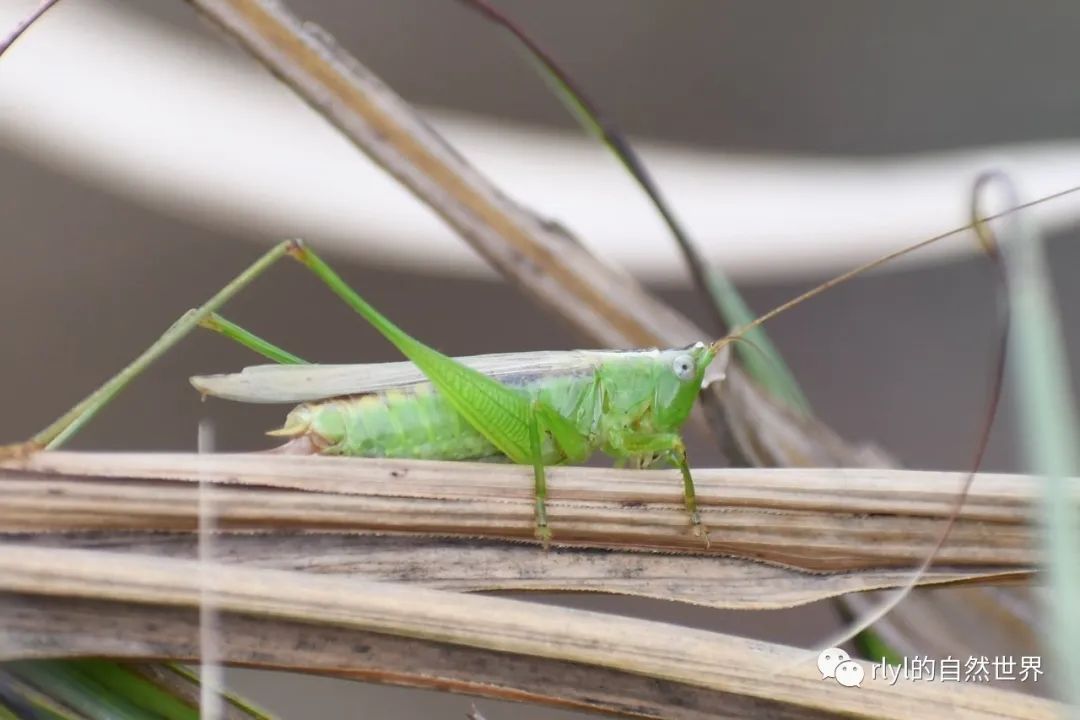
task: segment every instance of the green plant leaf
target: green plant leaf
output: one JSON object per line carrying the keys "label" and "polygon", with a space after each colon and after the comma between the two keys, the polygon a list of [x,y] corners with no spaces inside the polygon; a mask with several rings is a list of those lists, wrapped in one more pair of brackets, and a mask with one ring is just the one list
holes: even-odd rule
{"label": "green plant leaf", "polygon": [[[193,703],[170,690],[167,683],[159,684],[135,667],[104,659],[34,660],[9,662],[0,666],[0,685],[5,690],[0,696],[0,720],[9,720],[4,714],[6,705],[8,714],[20,720],[24,717],[12,703],[32,709],[41,720],[200,720],[200,711]],[[274,720],[271,716],[233,694],[222,694],[232,708],[255,720]],[[184,683],[196,688],[200,682],[197,674],[177,665],[167,664],[159,666],[167,674],[174,674]]]}
{"label": "green plant leaf", "polygon": [[[1029,469],[1045,477],[1042,512],[1043,532],[1051,590],[1048,647],[1052,647],[1059,694],[1072,706],[1072,718],[1080,715],[1080,689],[1075,682],[1080,676],[1080,657],[1075,653],[1080,644],[1080,579],[1076,561],[1080,554],[1080,531],[1073,482],[1080,467],[1077,445],[1080,434],[1059,317],[1040,235],[1021,212],[1000,219],[996,232],[1006,260],[1011,307],[1016,321],[1013,336],[1014,372],[1020,418],[1020,441]],[[1019,205],[1017,191],[1006,174],[994,171],[979,178],[982,186],[994,181],[1005,189],[1011,206]]]}

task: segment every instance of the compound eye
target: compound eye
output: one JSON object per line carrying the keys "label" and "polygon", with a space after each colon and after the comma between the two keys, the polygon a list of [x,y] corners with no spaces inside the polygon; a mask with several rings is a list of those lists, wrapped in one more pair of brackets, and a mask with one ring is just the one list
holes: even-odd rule
{"label": "compound eye", "polygon": [[695,365],[693,357],[687,354],[676,356],[672,364],[673,371],[678,378],[683,381],[687,381],[692,380],[695,376]]}

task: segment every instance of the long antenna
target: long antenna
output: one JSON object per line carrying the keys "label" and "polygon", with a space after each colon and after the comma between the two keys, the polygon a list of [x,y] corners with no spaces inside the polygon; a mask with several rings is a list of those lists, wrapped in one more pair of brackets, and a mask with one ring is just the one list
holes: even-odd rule
{"label": "long antenna", "polygon": [[712,346],[714,352],[751,329],[759,326],[805,301],[817,296],[834,287],[907,254],[971,229],[979,233],[985,223],[1080,191],[1080,184],[1038,199],[1017,205],[995,214],[975,219],[969,223],[895,251],[845,272],[785,302],[737,329],[732,333],[716,341]]}
{"label": "long antenna", "polygon": [[985,186],[1006,176],[999,171],[989,171],[979,175],[973,184],[971,202],[972,214],[975,219],[972,224],[986,251],[994,258],[999,274],[998,280],[1002,298],[1000,305],[1002,314],[1000,335],[991,378],[991,395],[978,438],[972,462],[946,522],[935,544],[922,563],[911,576],[908,582],[896,591],[894,595],[880,606],[846,628],[842,635],[832,639],[825,647],[832,647],[848,641],[883,618],[908,596],[928,570],[946,542],[966,501],[975,478],[980,470],[1000,402],[1005,371],[1011,314],[1009,303],[1007,274],[998,249],[998,243],[983,220],[979,219],[979,204]]}
{"label": "long antenna", "polygon": [[[888,257],[894,257],[925,245],[929,242],[968,228],[973,229],[984,249],[993,260],[998,271],[998,284],[1000,291],[1001,328],[991,376],[991,396],[978,436],[974,456],[942,530],[921,564],[911,574],[908,581],[877,607],[849,625],[840,633],[821,643],[821,647],[813,651],[812,655],[848,642],[883,618],[894,609],[909,595],[929,569],[947,541],[954,527],[983,461],[1001,398],[1006,363],[1011,315],[1007,274],[997,241],[987,224],[989,220],[1000,218],[1032,206],[1048,198],[1022,204],[1016,203],[1016,193],[1010,193],[1012,208],[984,218],[980,212],[980,201],[988,184],[1008,177],[999,171],[989,171],[979,174],[973,183],[970,202],[972,222],[966,227],[915,245]],[[1072,192],[1074,188],[1049,197],[1057,197]],[[856,270],[866,269],[880,263],[876,261]]]}

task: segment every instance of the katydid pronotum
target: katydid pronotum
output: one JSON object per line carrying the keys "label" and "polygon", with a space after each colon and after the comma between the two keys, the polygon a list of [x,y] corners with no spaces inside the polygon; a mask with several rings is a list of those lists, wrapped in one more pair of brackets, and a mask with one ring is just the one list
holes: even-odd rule
{"label": "katydid pronotum", "polygon": [[[248,402],[302,402],[288,416],[284,427],[269,434],[288,437],[308,453],[455,460],[501,459],[533,466],[535,491],[535,535],[546,544],[552,538],[547,519],[545,466],[583,461],[597,451],[640,468],[667,461],[681,470],[684,502],[693,531],[708,544],[708,535],[698,512],[692,476],[680,430],[689,415],[707,369],[721,347],[782,312],[850,278],[966,228],[961,228],[912,245],[849,271],[781,305],[724,338],[680,348],[619,351],[587,350],[500,354],[453,359],[409,336],[360,297],[312,250],[297,240],[276,245],[202,306],[185,314],[136,360],[19,449],[55,449],[71,437],[138,374],[194,328],[202,326],[231,338],[279,364],[249,368],[238,374],[194,377],[192,382],[203,394]],[[298,260],[399,349],[410,361],[365,365],[311,365],[217,315],[222,305],[285,255]]]}

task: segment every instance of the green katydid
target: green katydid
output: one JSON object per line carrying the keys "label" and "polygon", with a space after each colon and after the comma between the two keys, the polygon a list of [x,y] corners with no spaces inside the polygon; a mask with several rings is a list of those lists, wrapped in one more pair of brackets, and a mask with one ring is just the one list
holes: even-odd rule
{"label": "green katydid", "polygon": [[[670,350],[533,352],[451,359],[408,335],[356,294],[329,266],[302,244],[292,243],[287,249],[387,338],[410,362],[352,366],[317,366],[293,364],[253,368],[236,375],[193,377],[194,386],[205,394],[250,402],[305,401],[290,413],[283,428],[270,434],[301,439],[314,453],[457,460],[504,458],[534,467],[536,535],[546,543],[551,537],[547,522],[545,466],[585,460],[597,450],[643,468],[661,459],[674,463],[682,473],[685,504],[696,532],[708,539],[697,508],[692,478],[679,430],[690,413],[708,367],[719,348],[719,343]],[[212,318],[206,324],[259,351],[283,359],[283,351],[229,323]]]}

